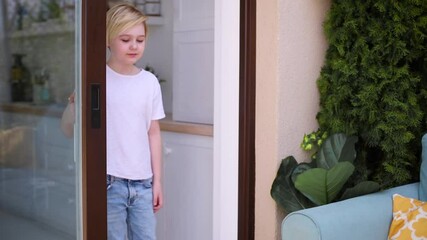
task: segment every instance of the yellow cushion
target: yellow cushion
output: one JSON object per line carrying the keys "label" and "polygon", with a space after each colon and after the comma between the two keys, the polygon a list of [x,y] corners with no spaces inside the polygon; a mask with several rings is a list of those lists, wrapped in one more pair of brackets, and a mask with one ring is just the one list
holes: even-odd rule
{"label": "yellow cushion", "polygon": [[393,219],[389,231],[388,239],[397,240],[408,240],[427,239],[427,202],[419,201],[420,200],[405,197],[398,194],[393,194]]}

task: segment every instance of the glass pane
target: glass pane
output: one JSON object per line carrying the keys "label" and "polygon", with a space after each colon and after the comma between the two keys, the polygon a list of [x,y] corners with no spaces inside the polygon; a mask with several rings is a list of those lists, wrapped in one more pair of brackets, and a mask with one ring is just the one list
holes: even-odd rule
{"label": "glass pane", "polygon": [[78,155],[79,136],[71,138],[64,135],[60,127],[61,116],[67,104],[67,99],[74,90],[79,96],[79,84],[77,80],[80,75],[78,65],[80,48],[76,28],[79,16],[80,2],[75,0],[3,0],[0,4],[0,177],[0,239],[25,239],[42,240],[81,239],[80,222],[81,215],[80,196],[80,164]]}

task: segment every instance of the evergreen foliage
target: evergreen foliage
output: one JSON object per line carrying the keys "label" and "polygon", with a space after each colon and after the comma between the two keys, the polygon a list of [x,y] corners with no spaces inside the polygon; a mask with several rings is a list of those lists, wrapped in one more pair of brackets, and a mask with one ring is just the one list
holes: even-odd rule
{"label": "evergreen foliage", "polygon": [[370,0],[357,1],[349,0],[334,0],[324,25],[329,47],[327,51],[325,64],[317,82],[320,95],[320,109],[317,118],[321,129],[330,132],[341,132],[359,137],[358,152],[358,172],[368,179],[378,181],[385,188],[417,180],[420,154],[420,136],[426,131],[427,101],[427,0],[386,0],[382,1]]}

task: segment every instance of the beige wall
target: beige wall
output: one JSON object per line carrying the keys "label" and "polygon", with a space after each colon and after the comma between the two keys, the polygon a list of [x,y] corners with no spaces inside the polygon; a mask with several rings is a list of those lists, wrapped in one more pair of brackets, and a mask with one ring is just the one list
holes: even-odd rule
{"label": "beige wall", "polygon": [[317,122],[315,118],[318,108],[318,96],[316,81],[323,63],[327,45],[323,33],[322,24],[330,4],[329,0],[263,0],[257,2],[257,40],[256,131],[256,179],[255,220],[255,239],[259,240],[274,239],[279,239],[280,233],[280,223],[283,217],[283,213],[276,209],[276,205],[270,194],[271,185],[281,159],[292,154],[299,161],[305,161],[308,157],[299,147],[303,135],[317,129]]}

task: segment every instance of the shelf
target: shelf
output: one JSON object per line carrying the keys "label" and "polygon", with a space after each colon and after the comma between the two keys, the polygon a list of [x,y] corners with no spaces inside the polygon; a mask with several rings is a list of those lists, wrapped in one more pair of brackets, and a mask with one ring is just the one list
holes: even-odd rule
{"label": "shelf", "polygon": [[69,33],[73,32],[75,28],[74,23],[51,23],[47,22],[45,23],[33,24],[32,28],[12,32],[10,36],[12,38],[19,38],[37,36],[42,36],[54,34]]}
{"label": "shelf", "polygon": [[[51,23],[48,22],[44,23],[34,24],[31,28],[23,30],[15,31],[11,33],[10,38],[19,38],[37,36],[42,36],[54,34],[69,33],[73,32],[75,29],[74,23],[70,22],[71,23]],[[159,16],[149,16],[146,24],[155,26],[156,25],[164,25],[164,18]]]}
{"label": "shelf", "polygon": [[171,114],[166,114],[166,118],[162,119],[159,121],[161,130],[166,131],[180,133],[195,135],[208,136],[213,136],[213,125],[196,123],[182,122],[174,121],[172,118]]}
{"label": "shelf", "polygon": [[147,24],[150,25],[163,25],[164,23],[164,18],[160,16],[148,16]]}

